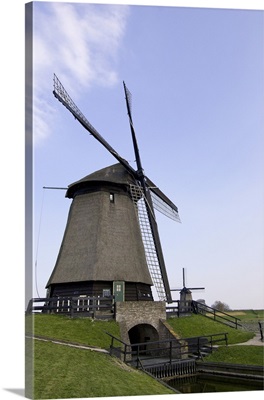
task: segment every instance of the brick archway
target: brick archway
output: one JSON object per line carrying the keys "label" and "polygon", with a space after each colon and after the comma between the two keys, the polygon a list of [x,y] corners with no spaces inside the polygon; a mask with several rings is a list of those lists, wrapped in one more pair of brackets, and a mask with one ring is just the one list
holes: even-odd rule
{"label": "brick archway", "polygon": [[145,329],[141,327],[141,335],[145,333],[145,337],[157,338],[159,341],[161,336],[160,327],[160,320],[166,320],[166,307],[165,302],[156,302],[152,301],[144,302],[140,301],[134,302],[130,301],[128,302],[116,302],[116,320],[119,324],[120,328],[120,332],[122,340],[126,343],[130,343],[129,332],[132,328],[138,325],[145,325]]}
{"label": "brick archway", "polygon": [[155,328],[151,325],[146,323],[142,323],[140,324],[134,325],[128,332],[129,339],[131,344],[132,345],[136,343],[143,343],[157,341],[159,340],[159,334],[156,328]]}

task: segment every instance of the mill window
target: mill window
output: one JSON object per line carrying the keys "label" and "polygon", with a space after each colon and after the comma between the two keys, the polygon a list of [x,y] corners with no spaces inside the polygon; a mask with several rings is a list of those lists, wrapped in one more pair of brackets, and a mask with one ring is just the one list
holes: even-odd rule
{"label": "mill window", "polygon": [[103,297],[110,297],[111,295],[111,290],[109,289],[103,289]]}
{"label": "mill window", "polygon": [[109,198],[111,203],[114,203],[115,198],[114,197],[114,193],[110,193],[110,194]]}

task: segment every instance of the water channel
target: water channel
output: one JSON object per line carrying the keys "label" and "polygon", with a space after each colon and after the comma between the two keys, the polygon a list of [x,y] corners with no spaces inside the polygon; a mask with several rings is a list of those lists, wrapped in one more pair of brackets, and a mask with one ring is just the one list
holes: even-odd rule
{"label": "water channel", "polygon": [[227,392],[250,391],[263,390],[263,382],[258,381],[249,379],[244,379],[229,377],[217,377],[213,375],[202,373],[190,377],[182,378],[174,378],[166,381],[167,384],[181,393],[197,393],[220,392]]}

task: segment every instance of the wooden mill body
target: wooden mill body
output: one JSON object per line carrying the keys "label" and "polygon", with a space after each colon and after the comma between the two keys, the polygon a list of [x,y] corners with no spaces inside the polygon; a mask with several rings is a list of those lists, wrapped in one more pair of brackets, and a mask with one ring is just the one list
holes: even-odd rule
{"label": "wooden mill body", "polygon": [[67,190],[66,197],[73,198],[64,235],[55,266],[46,287],[50,297],[73,296],[94,296],[113,295],[117,283],[122,286],[125,301],[140,301],[153,300],[151,289],[152,281],[148,268],[136,209],[130,194],[130,184],[136,185],[135,180],[122,165],[119,163],[93,173],[70,185]]}

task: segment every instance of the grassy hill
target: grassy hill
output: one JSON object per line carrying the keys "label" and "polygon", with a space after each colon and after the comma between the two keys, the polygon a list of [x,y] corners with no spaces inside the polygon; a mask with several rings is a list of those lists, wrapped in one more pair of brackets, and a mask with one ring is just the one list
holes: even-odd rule
{"label": "grassy hill", "polygon": [[115,337],[120,338],[119,326],[117,322],[113,321],[107,321],[93,320],[89,318],[72,318],[63,315],[49,314],[42,314],[40,313],[33,316],[26,316],[26,329],[29,333],[33,323],[34,334],[51,338],[55,338],[59,340],[64,340],[80,344],[99,347],[106,349],[110,347],[111,342],[110,337],[104,332],[106,331],[110,333]]}
{"label": "grassy hill", "polygon": [[34,398],[38,399],[73,398],[121,396],[144,395],[169,394],[173,392],[152,378],[140,371],[132,369],[123,363],[107,354],[98,353],[94,351],[77,349],[48,342],[44,342],[36,340],[34,346],[35,361],[34,366],[35,379]]}
{"label": "grassy hill", "polygon": [[[50,341],[34,340],[34,398],[41,399],[100,397],[142,395],[171,394],[175,392],[144,373],[130,367],[113,357],[95,351],[79,349],[55,343]],[[110,345],[110,339],[105,331],[119,337],[119,325],[113,321],[94,321],[88,318],[82,318],[72,319],[65,316],[40,314],[26,317],[26,332],[31,333],[32,322],[34,326],[34,334],[39,336],[107,349]]]}
{"label": "grassy hill", "polygon": [[[71,398],[143,395],[169,394],[174,392],[147,375],[130,367],[109,355],[90,350],[85,350],[66,346],[65,342],[68,342],[107,349],[110,345],[110,339],[106,331],[117,337],[120,337],[119,326],[115,321],[97,321],[87,318],[79,318],[73,319],[66,316],[58,315],[40,314],[26,317],[26,333],[32,333],[32,325],[34,334],[40,337],[59,340],[63,341],[64,345],[42,340],[34,340],[34,395],[35,399],[62,398]],[[229,345],[245,342],[254,336],[254,332],[247,332],[230,328],[222,324],[198,315],[194,315],[184,318],[172,318],[167,321],[180,337],[190,337],[224,332],[228,332]],[[236,345],[227,347],[222,346],[214,353],[208,357],[208,361],[222,361],[234,363],[243,363],[255,365],[263,365],[263,346],[243,346]],[[248,314],[248,318],[255,320],[255,312]]]}
{"label": "grassy hill", "polygon": [[[226,326],[221,323],[202,316],[194,314],[185,318],[171,318],[167,321],[178,335],[185,338],[189,337],[207,335],[219,333],[228,333],[228,347],[223,344],[217,350],[203,360],[210,362],[223,362],[248,365],[263,365],[264,359],[264,346],[243,345],[239,345],[239,343],[244,343],[254,337],[255,333],[251,331],[247,331],[239,329],[237,330],[233,328]],[[242,317],[244,323],[252,324],[262,316],[263,316],[263,310],[256,312],[252,310],[241,310],[238,318]]]}
{"label": "grassy hill", "polygon": [[184,318],[171,318],[167,320],[175,332],[181,337],[185,338],[197,336],[207,335],[219,333],[228,333],[228,344],[243,343],[254,337],[254,332],[248,332],[238,329],[238,330],[227,326],[221,323],[205,317],[201,315],[193,314],[189,316]]}

